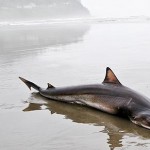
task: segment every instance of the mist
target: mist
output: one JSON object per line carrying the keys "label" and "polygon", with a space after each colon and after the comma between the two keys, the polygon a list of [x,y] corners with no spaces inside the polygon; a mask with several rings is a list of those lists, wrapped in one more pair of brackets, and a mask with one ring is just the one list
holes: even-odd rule
{"label": "mist", "polygon": [[80,18],[89,16],[89,11],[81,4],[80,0],[37,0],[0,0],[0,19],[1,23],[3,21],[11,22],[9,21],[24,21],[52,19],[56,19],[75,18]]}
{"label": "mist", "polygon": [[150,17],[150,1],[148,0],[93,0],[82,0],[83,5],[88,8],[91,14],[91,16],[98,17],[117,17],[121,18],[123,17],[140,16],[145,16]]}

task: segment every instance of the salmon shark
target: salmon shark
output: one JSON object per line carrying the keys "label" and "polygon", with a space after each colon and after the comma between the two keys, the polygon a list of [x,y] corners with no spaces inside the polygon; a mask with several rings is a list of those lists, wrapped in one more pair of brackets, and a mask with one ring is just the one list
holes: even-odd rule
{"label": "salmon shark", "polygon": [[106,69],[106,73],[104,81],[100,84],[83,85],[66,87],[55,87],[49,83],[47,88],[42,88],[39,86],[21,77],[19,77],[29,88],[31,91],[31,87],[38,91],[39,91],[40,95],[50,99],[64,102],[81,104],[86,106],[91,107],[110,114],[116,115],[127,118],[133,122],[134,123],[140,126],[145,128],[150,129],[150,99],[127,87],[121,84],[121,83],[116,76],[112,70],[108,67]]}

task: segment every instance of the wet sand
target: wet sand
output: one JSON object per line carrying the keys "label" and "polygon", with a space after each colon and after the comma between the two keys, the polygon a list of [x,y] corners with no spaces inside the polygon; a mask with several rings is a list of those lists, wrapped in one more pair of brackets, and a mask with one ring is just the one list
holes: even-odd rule
{"label": "wet sand", "polygon": [[150,61],[149,56],[150,42],[150,32],[149,23],[107,23],[97,23],[93,24],[87,23],[77,23],[27,26],[10,26],[0,27],[0,114],[1,118],[0,125],[0,149],[6,150],[33,149],[38,150],[54,149],[58,150],[63,149],[68,150],[83,149],[92,150],[103,149],[107,150],[112,149],[118,150],[133,149],[147,150],[150,149],[150,131],[137,126],[127,120],[103,113],[99,111],[76,105],[72,105],[53,101],[49,101],[33,91],[30,92],[27,88],[18,78],[18,76],[24,77],[46,88],[48,82],[55,86],[62,86],[83,84],[98,83],[102,83],[105,73],[105,68],[108,66],[112,68],[122,83],[145,95],[150,97]]}

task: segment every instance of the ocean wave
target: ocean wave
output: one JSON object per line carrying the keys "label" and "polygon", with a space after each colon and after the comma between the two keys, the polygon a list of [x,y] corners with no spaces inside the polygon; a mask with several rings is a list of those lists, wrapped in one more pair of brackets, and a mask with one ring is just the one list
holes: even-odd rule
{"label": "ocean wave", "polygon": [[8,22],[10,21],[0,22],[0,26],[20,26],[41,25],[57,24],[68,23],[110,23],[114,22],[119,23],[135,23],[150,22],[150,17],[140,16],[130,16],[132,17],[124,18],[97,18],[93,17],[87,18],[75,18],[61,19],[57,19],[41,20],[24,21],[14,21]]}
{"label": "ocean wave", "polygon": [[10,21],[6,22],[8,21],[2,22],[0,22],[0,26],[13,26],[28,25],[34,25],[49,24],[56,24],[74,22],[80,22],[85,20],[87,19],[75,18],[70,18],[68,19],[55,19],[43,20],[39,20],[25,21],[14,21],[8,22]]}

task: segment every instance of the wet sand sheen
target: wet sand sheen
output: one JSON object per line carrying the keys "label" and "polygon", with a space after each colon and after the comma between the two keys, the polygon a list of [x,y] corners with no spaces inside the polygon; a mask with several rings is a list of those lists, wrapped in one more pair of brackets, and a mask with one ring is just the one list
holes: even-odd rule
{"label": "wet sand sheen", "polygon": [[1,138],[0,149],[8,149],[50,149],[108,149],[115,148],[116,150],[124,148],[133,149],[150,149],[150,131],[139,127],[126,120],[97,111],[89,108],[51,101],[44,99],[36,93],[30,95],[30,91],[19,81],[18,76],[22,76],[33,81],[37,81],[41,86],[46,87],[46,83],[49,82],[56,86],[62,86],[82,84],[99,83],[103,80],[106,66],[111,66],[122,83],[150,97],[149,89],[150,61],[149,59],[150,35],[149,23],[128,23],[124,24],[120,23],[96,24],[76,23],[78,24],[59,25],[53,26],[34,26],[23,27],[0,28],[0,109],[1,121],[0,126]]}

